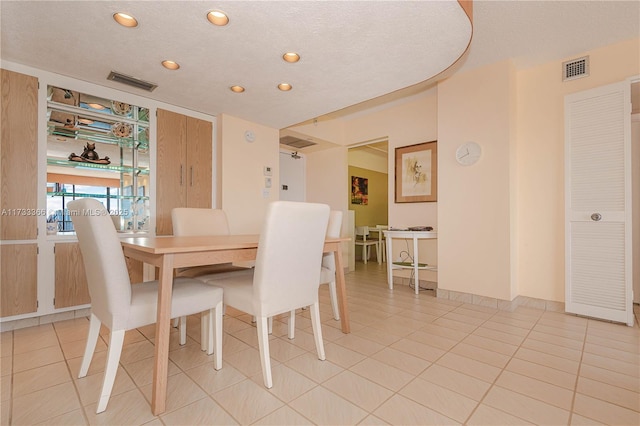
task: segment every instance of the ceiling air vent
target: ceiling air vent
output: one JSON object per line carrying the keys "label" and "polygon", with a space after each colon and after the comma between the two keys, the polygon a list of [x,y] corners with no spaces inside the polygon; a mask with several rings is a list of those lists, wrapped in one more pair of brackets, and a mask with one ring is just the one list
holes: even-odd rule
{"label": "ceiling air vent", "polygon": [[295,148],[299,149],[304,148],[310,146],[316,145],[317,143],[307,140],[300,139],[292,136],[285,136],[280,139],[280,144],[289,146]]}
{"label": "ceiling air vent", "polygon": [[157,87],[157,84],[152,83],[141,80],[115,71],[111,71],[107,78],[109,80],[124,84],[151,92]]}
{"label": "ceiling air vent", "polygon": [[587,56],[575,60],[567,61],[562,64],[563,70],[563,81],[568,81],[580,78],[589,76],[589,57]]}

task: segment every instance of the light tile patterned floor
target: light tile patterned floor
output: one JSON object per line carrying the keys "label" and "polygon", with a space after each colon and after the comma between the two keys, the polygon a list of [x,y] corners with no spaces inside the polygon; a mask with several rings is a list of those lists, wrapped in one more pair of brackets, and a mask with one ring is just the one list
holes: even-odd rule
{"label": "light tile patterned floor", "polygon": [[405,286],[396,286],[391,294],[386,287],[385,265],[357,263],[357,271],[346,275],[353,332],[345,336],[331,316],[326,285],[321,290],[323,328],[327,361],[317,360],[307,311],[298,312],[295,340],[287,339],[286,316],[275,320],[271,348],[274,387],[269,390],[263,387],[255,330],[248,316],[229,310],[225,319],[223,369],[214,371],[212,358],[199,350],[199,317],[189,317],[187,346],[178,346],[176,330],[172,331],[167,412],[155,418],[150,409],[154,325],[128,332],[114,389],[106,412],[95,415],[108,337],[104,332],[87,377],[76,379],[89,323],[83,318],[1,333],[1,390],[0,425],[48,424],[169,425],[224,424],[299,425],[309,424],[496,425],[519,424],[640,425],[640,328],[525,308],[509,312],[433,298],[431,290],[416,296]]}

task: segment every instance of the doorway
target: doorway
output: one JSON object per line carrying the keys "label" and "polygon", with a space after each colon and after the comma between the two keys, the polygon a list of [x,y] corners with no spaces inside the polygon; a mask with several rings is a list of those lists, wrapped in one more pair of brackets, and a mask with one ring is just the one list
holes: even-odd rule
{"label": "doorway", "polygon": [[281,150],[279,156],[279,164],[280,168],[279,179],[279,200],[290,201],[298,201],[302,202],[306,201],[306,194],[305,190],[306,186],[306,166],[304,154],[300,154],[296,151],[287,151]]}
{"label": "doorway", "polygon": [[350,147],[348,151],[348,180],[347,184],[349,189],[349,217],[347,221],[351,227],[363,226],[376,227],[376,225],[388,225],[388,217],[389,183],[388,160],[388,139],[384,138],[379,140],[367,142],[356,146]]}

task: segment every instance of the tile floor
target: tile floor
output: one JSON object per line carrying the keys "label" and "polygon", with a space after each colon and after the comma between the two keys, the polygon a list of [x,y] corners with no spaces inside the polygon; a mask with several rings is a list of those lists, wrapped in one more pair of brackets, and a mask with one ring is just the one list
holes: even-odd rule
{"label": "tile floor", "polygon": [[105,355],[107,333],[102,336],[87,378],[77,379],[88,323],[84,318],[1,333],[1,425],[75,425],[86,424],[131,425],[259,424],[263,425],[310,424],[341,425],[363,424],[428,425],[468,424],[503,425],[519,424],[640,425],[640,328],[610,323],[526,308],[508,312],[434,298],[429,290],[416,297],[407,286],[396,286],[392,294],[386,288],[385,265],[358,263],[356,272],[347,275],[352,334],[344,335],[331,317],[326,286],[321,289],[323,328],[327,361],[317,361],[307,311],[298,313],[295,340],[286,337],[286,318],[275,321],[271,349],[274,386],[270,391],[263,387],[255,330],[246,314],[228,312],[225,318],[224,367],[214,372],[211,358],[199,350],[199,318],[189,317],[187,346],[179,347],[174,329],[171,344],[167,412],[157,418],[151,414],[150,403],[154,326],[140,328],[127,335],[115,386],[106,413],[95,414]]}

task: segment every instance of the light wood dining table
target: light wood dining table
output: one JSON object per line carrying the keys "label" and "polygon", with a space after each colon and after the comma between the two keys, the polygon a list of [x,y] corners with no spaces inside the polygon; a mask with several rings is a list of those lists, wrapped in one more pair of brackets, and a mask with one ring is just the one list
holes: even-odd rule
{"label": "light wood dining table", "polygon": [[[179,237],[174,236],[144,237],[130,237],[122,239],[122,245],[125,256],[159,267],[158,305],[157,314],[151,408],[154,415],[158,415],[164,412],[166,407],[171,306],[173,275],[175,268],[256,260],[259,235],[230,235],[220,236]],[[347,303],[342,254],[342,243],[350,238],[328,238],[325,242],[324,253],[335,252],[337,297],[341,319],[341,328],[344,333],[350,333],[349,316]]]}

